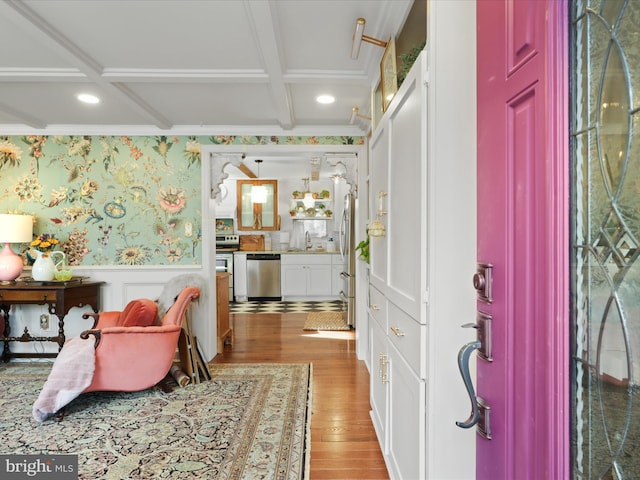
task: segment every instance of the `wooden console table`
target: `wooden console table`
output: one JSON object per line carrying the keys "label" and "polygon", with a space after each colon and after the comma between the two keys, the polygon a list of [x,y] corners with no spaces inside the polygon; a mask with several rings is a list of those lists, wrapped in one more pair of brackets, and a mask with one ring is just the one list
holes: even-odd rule
{"label": "wooden console table", "polygon": [[[4,329],[0,331],[0,341],[5,342],[1,360],[8,362],[11,357],[29,358],[56,357],[58,353],[12,353],[9,346],[10,342],[22,342],[45,341],[57,342],[60,350],[65,342],[64,319],[71,308],[88,305],[97,313],[99,308],[100,298],[100,287],[104,282],[85,281],[81,279],[73,279],[66,282],[53,282],[19,281],[9,284],[0,284],[0,313],[3,317],[0,321],[4,320]],[[11,336],[9,309],[14,305],[48,305],[48,312],[58,318],[58,334],[54,336],[31,336],[26,326],[21,336]]]}
{"label": "wooden console table", "polygon": [[231,344],[232,342],[233,334],[229,318],[229,281],[232,274],[225,272],[216,272],[217,309],[217,353],[222,353],[225,344]]}

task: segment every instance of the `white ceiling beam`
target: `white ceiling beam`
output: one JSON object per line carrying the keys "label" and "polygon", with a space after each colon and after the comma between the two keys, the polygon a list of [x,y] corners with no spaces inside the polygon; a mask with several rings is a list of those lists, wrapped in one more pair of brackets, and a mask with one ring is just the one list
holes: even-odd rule
{"label": "white ceiling beam", "polygon": [[171,123],[165,117],[123,85],[116,83],[112,83],[102,77],[103,69],[101,65],[88,55],[77,45],[72,42],[24,3],[18,0],[6,0],[0,3],[0,17],[13,23],[28,32],[44,44],[55,49],[57,53],[66,59],[90,80],[109,93],[149,120],[153,124],[161,128],[171,128]]}
{"label": "white ceiling beam", "polygon": [[30,113],[22,110],[18,110],[2,103],[0,103],[0,111],[13,117],[19,122],[31,128],[37,129],[41,129],[46,127],[46,123],[40,118],[34,116]]}
{"label": "white ceiling beam", "polygon": [[272,12],[272,1],[258,0],[244,0],[248,18],[252,26],[251,30],[255,39],[256,50],[260,53],[264,68],[270,79],[270,89],[273,101],[276,108],[278,122],[283,129],[292,129],[295,125],[290,90],[285,82],[283,73],[284,67],[282,60],[282,55],[279,49],[279,40],[277,36],[278,27],[276,23],[276,19]]}

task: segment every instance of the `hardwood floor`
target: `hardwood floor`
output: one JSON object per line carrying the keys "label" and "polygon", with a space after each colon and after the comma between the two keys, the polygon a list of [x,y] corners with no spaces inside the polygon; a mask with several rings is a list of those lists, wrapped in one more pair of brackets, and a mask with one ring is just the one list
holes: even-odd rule
{"label": "hardwood floor", "polygon": [[213,359],[214,363],[313,363],[313,413],[311,421],[311,480],[335,479],[346,480],[376,480],[389,478],[369,414],[369,375],[364,363],[355,357],[355,332],[316,332],[302,331],[307,313],[290,313],[286,314],[235,314],[231,316],[234,337],[232,346],[225,346],[224,352]]}

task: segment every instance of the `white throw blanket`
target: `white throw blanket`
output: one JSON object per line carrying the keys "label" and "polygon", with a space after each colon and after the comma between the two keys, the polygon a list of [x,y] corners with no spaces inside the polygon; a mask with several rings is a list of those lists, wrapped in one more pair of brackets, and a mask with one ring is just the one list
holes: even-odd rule
{"label": "white throw blanket", "polygon": [[204,309],[206,304],[207,284],[205,278],[197,274],[183,274],[170,279],[165,285],[158,299],[158,318],[162,319],[168,310],[174,303],[177,297],[183,289],[190,286],[197,287],[200,291],[200,295],[198,301],[192,302],[192,319],[203,322],[207,321],[207,313]]}
{"label": "white throw blanket", "polygon": [[79,337],[75,337],[66,342],[56,358],[51,371],[38,398],[33,406],[33,416],[36,421],[43,422],[82,393],[91,383],[95,369],[95,339],[91,334],[86,340]]}

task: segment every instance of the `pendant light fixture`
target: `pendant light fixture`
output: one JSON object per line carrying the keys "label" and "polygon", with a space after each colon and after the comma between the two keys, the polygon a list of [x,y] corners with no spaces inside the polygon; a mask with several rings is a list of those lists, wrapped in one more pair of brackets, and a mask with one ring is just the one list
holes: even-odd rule
{"label": "pendant light fixture", "polygon": [[305,186],[305,193],[302,201],[305,208],[311,208],[315,206],[315,199],[314,199],[312,194],[309,190],[309,178],[305,178],[303,179]]}
{"label": "pendant light fixture", "polygon": [[[265,186],[260,184],[253,184],[251,192],[251,199],[252,203],[256,203],[263,204],[267,202],[267,190]],[[256,159],[255,161],[257,165],[258,174],[258,180],[260,177],[260,164],[264,161],[260,159]]]}

